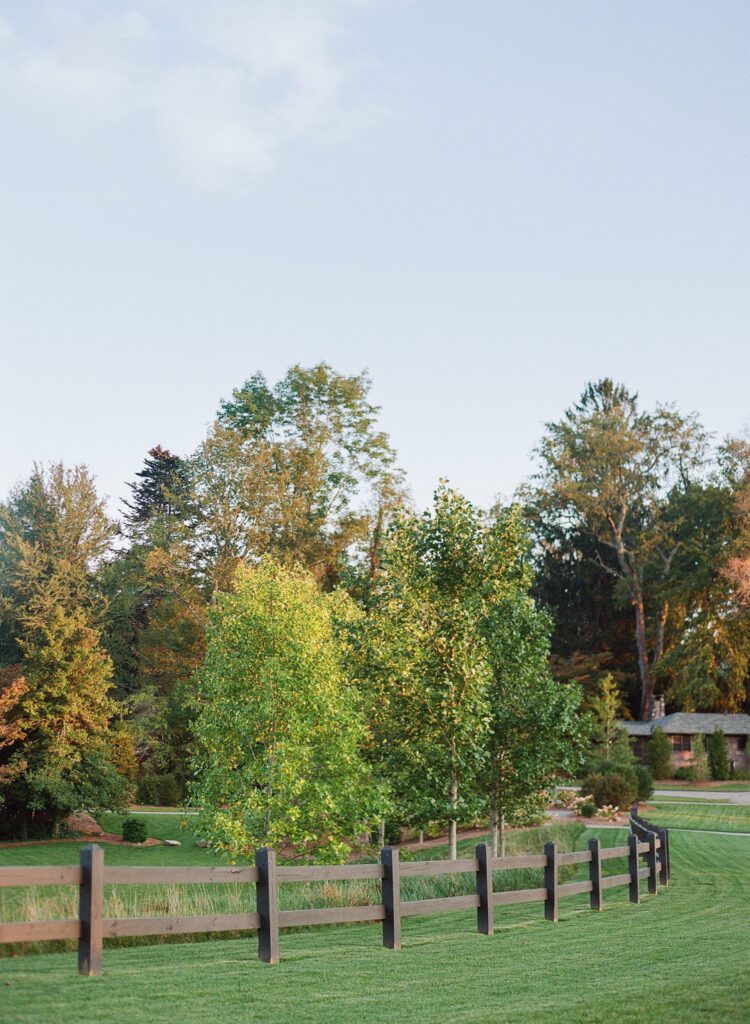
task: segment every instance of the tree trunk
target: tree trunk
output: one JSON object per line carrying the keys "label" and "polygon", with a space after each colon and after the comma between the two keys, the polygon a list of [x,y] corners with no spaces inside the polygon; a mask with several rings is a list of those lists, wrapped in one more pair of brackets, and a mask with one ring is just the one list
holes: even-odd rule
{"label": "tree trunk", "polygon": [[418,842],[421,847],[424,843],[424,829],[420,829],[418,833]]}
{"label": "tree trunk", "polygon": [[490,816],[490,826],[492,853],[494,857],[498,857],[499,827],[502,814],[500,807],[500,783],[498,771],[497,759],[493,757],[492,764],[492,786]]}
{"label": "tree trunk", "polygon": [[505,857],[505,817],[501,810],[499,818],[499,850],[498,857]]}
{"label": "tree trunk", "polygon": [[644,605],[642,592],[639,587],[633,597],[633,604],[635,615],[635,630],[641,691],[640,718],[644,721],[649,719],[650,710],[653,693],[653,679],[649,664],[646,631],[646,623]]}
{"label": "tree trunk", "polygon": [[449,855],[451,860],[457,860],[457,821],[455,808],[457,807],[458,797],[458,777],[454,767],[451,772],[450,791],[450,802],[453,809],[453,816],[450,820],[449,831]]}
{"label": "tree trunk", "polygon": [[379,826],[378,837],[379,847],[382,849],[385,845],[385,819],[381,819]]}

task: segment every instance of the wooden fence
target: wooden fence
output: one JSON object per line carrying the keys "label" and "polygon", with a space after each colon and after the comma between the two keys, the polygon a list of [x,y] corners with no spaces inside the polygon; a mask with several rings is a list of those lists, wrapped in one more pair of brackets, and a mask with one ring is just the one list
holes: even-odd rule
{"label": "wooden fence", "polygon": [[[454,860],[400,861],[398,848],[386,847],[381,852],[379,863],[324,866],[280,866],[273,849],[263,848],[256,852],[255,867],[131,867],[105,866],[103,848],[95,844],[82,847],[78,866],[25,866],[0,868],[0,887],[79,885],[79,917],[73,920],[0,923],[0,943],[78,939],[78,971],[85,976],[101,974],[104,938],[257,930],[259,960],[278,963],[280,928],[374,921],[382,922],[383,946],[400,949],[402,918],[476,908],[478,932],[492,935],[494,907],[535,902],[543,904],[545,920],[557,922],[559,898],[588,892],[591,910],[602,911],[605,890],[628,885],[630,902],[639,903],[641,880],[647,880],[648,893],[656,893],[658,884],[668,884],[668,835],[636,817],[631,819],[632,831],[625,846],[606,848],[594,837],[585,851],[560,853],[554,843],[546,844],[543,854],[493,858],[488,844],[477,844],[474,857]],[[255,913],[135,918],[104,918],[104,885],[239,883],[256,884]],[[279,883],[377,879],[381,886],[381,903],[373,905],[294,910],[279,909]],[[462,873],[476,874],[475,893],[407,902],[401,899],[401,879]],[[530,868],[543,869],[543,887],[494,892],[492,872]],[[557,876],[562,865],[589,864],[588,880],[560,884]],[[601,867],[604,861],[628,856],[628,872],[604,877]]]}

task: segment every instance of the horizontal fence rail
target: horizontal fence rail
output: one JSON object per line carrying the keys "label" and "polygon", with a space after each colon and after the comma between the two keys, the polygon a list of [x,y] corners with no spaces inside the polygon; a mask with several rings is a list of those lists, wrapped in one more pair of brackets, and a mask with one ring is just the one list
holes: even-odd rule
{"label": "horizontal fence rail", "polygon": [[[488,844],[478,844],[472,859],[401,862],[397,847],[384,847],[378,864],[277,866],[275,851],[266,847],[257,851],[255,867],[105,867],[103,848],[93,843],[82,847],[79,866],[37,866],[0,868],[0,887],[77,885],[79,889],[79,916],[73,920],[0,923],[0,944],[68,939],[78,939],[78,973],[93,976],[101,973],[104,938],[257,930],[259,959],[272,964],[279,961],[279,931],[284,928],[363,922],[382,922],[383,944],[388,948],[401,948],[401,918],[463,910],[476,910],[478,932],[492,935],[494,907],[543,902],[545,919],[557,922],[559,898],[589,893],[591,910],[603,910],[603,892],[627,884],[631,903],[640,901],[640,880],[647,880],[649,893],[656,894],[658,884],[666,885],[670,875],[668,832],[638,817],[636,804],[630,814],[630,833],[627,845],[602,849],[598,838],[591,839],[587,850],[561,853],[553,842],[546,844],[543,854],[493,858]],[[251,883],[256,887],[255,912],[216,915],[121,918],[104,918],[104,885]],[[279,884],[286,883],[376,879],[381,885],[381,902],[374,905],[285,910],[279,908]],[[410,901],[401,900],[401,879],[437,876],[469,872],[476,877],[475,893]],[[540,868],[545,876],[542,887],[494,892],[493,872]],[[559,884],[559,867],[588,864],[588,880]],[[603,877],[603,861],[627,857],[628,872]]]}

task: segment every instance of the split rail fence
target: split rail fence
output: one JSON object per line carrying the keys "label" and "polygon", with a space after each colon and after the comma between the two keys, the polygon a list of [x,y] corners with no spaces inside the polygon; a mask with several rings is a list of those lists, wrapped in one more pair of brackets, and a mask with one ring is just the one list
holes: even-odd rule
{"label": "split rail fence", "polygon": [[[656,894],[658,884],[667,885],[670,875],[668,833],[638,818],[635,807],[627,846],[602,847],[598,838],[591,838],[587,850],[562,853],[553,842],[545,845],[544,854],[494,858],[487,843],[477,845],[474,858],[401,862],[397,847],[383,848],[379,863],[324,866],[278,866],[273,848],[258,849],[254,867],[137,867],[105,866],[103,848],[93,843],[81,848],[79,866],[24,866],[0,868],[0,887],[78,885],[80,890],[78,919],[0,923],[0,944],[65,939],[78,939],[78,971],[83,975],[101,974],[104,938],[257,930],[259,960],[278,963],[280,928],[360,922],[382,922],[383,945],[391,949],[400,949],[402,918],[476,908],[478,932],[492,935],[494,907],[533,902],[543,903],[545,920],[557,922],[559,898],[588,892],[591,910],[602,911],[604,891],[627,884],[631,903],[639,903],[641,880],[647,880],[647,892]],[[239,914],[130,918],[104,918],[104,885],[185,884],[194,883],[254,883],[256,887],[256,912]],[[279,908],[279,883],[379,879],[381,886],[381,904],[286,911]],[[401,900],[401,878],[426,877],[468,872],[476,874],[475,893],[414,901]],[[527,868],[543,869],[543,887],[505,891],[493,891],[493,872]],[[560,866],[588,864],[588,880],[559,884],[558,876]],[[609,876],[602,874],[602,862],[628,856],[628,872]]]}

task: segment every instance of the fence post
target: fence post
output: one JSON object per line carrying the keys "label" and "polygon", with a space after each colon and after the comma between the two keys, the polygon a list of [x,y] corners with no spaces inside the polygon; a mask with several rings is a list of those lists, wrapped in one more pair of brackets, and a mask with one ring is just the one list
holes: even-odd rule
{"label": "fence post", "polygon": [[558,852],[555,842],[548,842],[544,848],[546,860],[544,872],[544,887],[547,893],[544,905],[546,920],[554,922],[558,921]]}
{"label": "fence post", "polygon": [[600,840],[597,838],[591,838],[588,845],[591,856],[591,860],[589,864],[589,877],[592,885],[592,889],[590,895],[590,909],[596,911],[600,911],[603,909],[602,880],[602,871],[600,853]]}
{"label": "fence post", "polygon": [[477,926],[480,933],[492,936],[494,930],[493,911],[493,879],[491,850],[487,842],[476,845],[475,854],[478,863],[476,877],[476,887],[479,904],[477,910]]}
{"label": "fence post", "polygon": [[80,864],[82,871],[79,899],[79,911],[80,931],[78,949],[78,973],[85,976],[101,975],[102,965],[103,935],[103,883],[104,849],[97,844],[87,844],[80,849]]}
{"label": "fence post", "polygon": [[640,903],[640,891],[638,873],[639,867],[638,844],[639,840],[637,835],[632,833],[628,836],[629,856],[629,873],[630,877],[629,890],[630,903]]}
{"label": "fence post", "polygon": [[666,869],[666,876],[664,884],[668,884],[671,877],[671,861],[670,857],[669,834],[668,829],[663,829],[663,842],[665,849],[665,856],[664,861]]}
{"label": "fence post", "polygon": [[259,878],[256,884],[256,909],[260,919],[258,931],[258,956],[261,961],[274,964],[279,962],[278,889],[276,868],[276,852],[271,848],[264,847],[257,850],[255,856],[255,863],[259,873]]}
{"label": "fence post", "polygon": [[385,910],[385,916],[383,922],[383,946],[390,949],[401,949],[400,877],[400,864],[398,848],[388,846],[381,849],[380,858],[384,871],[381,885],[382,899]]}
{"label": "fence post", "polygon": [[648,840],[649,844],[649,849],[646,856],[646,860],[649,870],[649,874],[647,883],[648,887],[648,893],[653,895],[657,893],[657,854],[656,843],[658,838],[656,832],[650,832]]}

